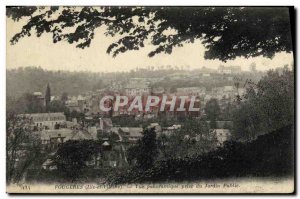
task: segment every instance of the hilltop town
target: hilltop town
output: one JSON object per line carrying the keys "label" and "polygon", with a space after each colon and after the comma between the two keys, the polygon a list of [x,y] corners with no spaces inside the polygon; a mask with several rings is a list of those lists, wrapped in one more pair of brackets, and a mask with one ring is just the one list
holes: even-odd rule
{"label": "hilltop town", "polygon": [[[103,78],[106,83],[104,88],[87,91],[76,95],[70,95],[67,90],[60,95],[52,91],[52,83],[48,82],[44,91],[40,90],[24,94],[18,99],[11,102],[14,108],[26,105],[19,109],[13,109],[12,113],[17,113],[17,117],[25,119],[35,138],[40,145],[42,156],[39,161],[29,167],[33,170],[41,169],[45,172],[56,171],[59,167],[54,159],[63,144],[68,143],[88,142],[97,143],[101,149],[84,161],[86,166],[93,170],[122,169],[127,168],[135,164],[135,154],[132,154],[132,149],[140,143],[146,129],[155,131],[155,140],[161,148],[157,159],[175,158],[203,154],[222,146],[226,141],[239,139],[233,133],[233,120],[232,111],[237,108],[244,99],[248,88],[256,90],[257,82],[266,73],[257,71],[252,63],[250,71],[241,71],[241,67],[235,66],[229,67],[221,66],[216,70],[204,68],[197,71],[168,70],[169,74],[162,77],[156,77],[152,74],[159,74],[159,71],[140,69],[123,79],[117,74],[113,77]],[[162,111],[155,107],[147,111],[135,109],[129,111],[124,107],[107,111],[100,110],[99,101],[106,95],[115,96],[125,95],[130,99],[136,96],[192,96],[197,98],[199,111],[193,112],[185,111],[179,112],[166,110]],[[255,138],[241,137],[242,142]],[[18,156],[26,156],[26,149]],[[16,165],[23,164],[22,161],[14,161]],[[162,68],[161,73],[167,73]],[[26,172],[29,177],[31,172]],[[281,72],[282,68],[276,71]]]}

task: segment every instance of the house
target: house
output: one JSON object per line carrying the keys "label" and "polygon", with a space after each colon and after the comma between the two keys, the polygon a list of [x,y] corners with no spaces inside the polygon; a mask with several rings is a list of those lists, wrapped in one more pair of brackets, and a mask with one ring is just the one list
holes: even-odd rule
{"label": "house", "polygon": [[46,160],[42,165],[42,169],[52,171],[52,170],[56,170],[57,168],[57,167],[53,160],[49,158],[49,159]]}
{"label": "house", "polygon": [[96,136],[92,135],[92,134],[85,130],[74,129],[60,128],[61,129],[45,130],[38,132],[36,132],[36,136],[37,135],[40,137],[42,145],[47,149],[53,149],[57,147],[61,144],[69,140],[95,140],[97,139]]}
{"label": "house", "polygon": [[40,113],[26,114],[22,114],[18,116],[29,118],[32,121],[34,130],[53,129],[54,129],[58,126],[56,125],[61,125],[65,123],[66,119],[66,118],[63,112],[58,112],[54,113]]}
{"label": "house", "polygon": [[77,123],[77,119],[75,118],[71,119],[74,121],[67,121],[60,127],[70,128],[68,129],[80,128],[80,124]]}
{"label": "house", "polygon": [[165,89],[162,87],[154,87],[152,90],[152,95],[159,96],[163,95],[165,93]]}
{"label": "house", "polygon": [[137,127],[113,127],[110,131],[120,135],[122,139],[121,141],[131,143],[136,143],[137,141],[143,137],[142,131],[143,133],[143,128]]}
{"label": "house", "polygon": [[158,127],[160,127],[159,123],[150,123],[149,128]]}
{"label": "house", "polygon": [[151,124],[147,127],[151,129],[152,127],[158,135],[162,133],[162,127],[157,123],[149,123]]}
{"label": "house", "polygon": [[149,82],[144,79],[134,78],[132,78],[129,83],[125,86],[125,94],[128,96],[141,96],[146,94],[150,94],[151,90],[151,88],[149,86]]}
{"label": "house", "polygon": [[182,88],[177,88],[177,94],[180,95],[195,96],[200,96],[205,95],[206,91],[206,88],[204,87],[186,87]]}
{"label": "house", "polygon": [[127,96],[142,96],[144,94],[149,94],[150,92],[150,88],[148,86],[144,85],[129,85],[125,87],[125,92]]}
{"label": "house", "polygon": [[177,131],[181,129],[181,125],[177,124],[175,124],[173,125],[162,129],[161,135],[170,136],[172,135]]}
{"label": "house", "polygon": [[42,97],[42,95],[43,97],[42,92],[34,92],[33,95],[37,97]]}
{"label": "house", "polygon": [[69,139],[72,140],[95,140],[97,139],[96,135],[89,132],[85,130],[73,130],[72,134],[73,134],[71,138]]}

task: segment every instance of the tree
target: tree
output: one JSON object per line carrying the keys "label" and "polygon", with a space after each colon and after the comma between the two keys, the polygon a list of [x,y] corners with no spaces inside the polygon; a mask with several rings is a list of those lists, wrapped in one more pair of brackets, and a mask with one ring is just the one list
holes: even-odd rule
{"label": "tree", "polygon": [[65,110],[66,108],[62,101],[58,100],[54,100],[50,102],[48,106],[48,111],[51,112],[61,112]]}
{"label": "tree", "polygon": [[196,40],[200,40],[204,45],[206,49],[205,58],[210,59],[218,59],[224,61],[241,56],[247,57],[263,56],[271,58],[277,52],[285,51],[292,52],[292,44],[289,8],[285,7],[87,7],[57,6],[47,7],[41,6],[37,7],[29,6],[27,7],[7,7],[7,16],[17,21],[23,18],[27,17],[28,21],[22,28],[22,30],[11,39],[11,44],[17,43],[22,37],[31,36],[34,29],[38,38],[45,33],[51,33],[53,36],[53,42],[66,41],[71,44],[76,43],[78,48],[85,48],[90,46],[96,29],[104,26],[106,29],[105,35],[110,36],[121,35],[120,39],[114,42],[107,48],[107,52],[115,56],[130,50],[138,50],[144,47],[144,43],[149,41],[156,48],[148,54],[151,57],[162,52],[170,54],[174,47],[181,47],[185,43],[192,43]]}
{"label": "tree", "polygon": [[[256,109],[258,108],[253,104],[249,103],[242,103],[239,108],[235,109],[233,112],[233,121],[234,125],[233,132],[233,136],[237,139],[245,140],[246,141],[250,141],[256,138],[257,135],[259,134],[261,121],[259,115],[261,111]],[[260,112],[255,112],[258,111]]]}
{"label": "tree", "polygon": [[139,140],[136,146],[132,146],[134,147],[128,151],[128,161],[131,162],[136,161],[136,167],[142,170],[146,170],[152,167],[158,155],[158,147],[156,139],[156,133],[153,127],[152,129],[145,129],[143,133],[143,137]]}
{"label": "tree", "polygon": [[236,139],[243,139],[250,140],[255,138],[259,135],[273,131],[285,126],[294,124],[294,72],[284,67],[280,72],[271,70],[256,84],[251,84],[248,88],[245,97],[239,107],[234,112],[234,131]]}
{"label": "tree", "polygon": [[70,119],[76,118],[78,122],[84,122],[85,116],[85,114],[81,112],[76,112],[78,111],[74,110],[67,115],[65,116]]}
{"label": "tree", "polygon": [[69,108],[65,106],[64,102],[59,100],[54,100],[50,102],[48,106],[48,112],[64,112],[64,113],[69,120],[71,118],[69,118],[71,115]]}
{"label": "tree", "polygon": [[208,101],[205,106],[205,112],[207,116],[207,118],[210,122],[210,128],[216,128],[216,121],[218,118],[220,114],[220,109],[217,99],[212,99]]}
{"label": "tree", "polygon": [[[24,66],[17,69],[7,69],[6,71],[7,97],[17,98],[21,97],[25,92],[32,93],[39,91],[43,88],[49,83],[51,87],[51,94],[57,96],[61,96],[66,90],[69,96],[77,96],[89,90],[94,90],[99,89],[99,82],[103,79],[102,89],[108,87],[108,83],[112,78],[117,79],[123,79],[127,78],[129,74],[125,73],[106,73],[106,75],[91,72],[87,72],[79,71],[81,72],[69,71],[48,71],[38,67]],[[35,81],[38,79],[40,81]]]}
{"label": "tree", "polygon": [[65,103],[68,99],[68,93],[67,92],[63,92],[61,96],[61,100],[65,105]]}
{"label": "tree", "polygon": [[44,101],[43,99],[33,95],[34,94],[28,93],[24,93],[23,95],[16,99],[14,98],[8,98],[7,108],[7,112],[9,113],[13,112],[18,114],[23,113],[41,113],[45,112]]}
{"label": "tree", "polygon": [[48,112],[48,107],[51,101],[51,91],[49,83],[48,82],[45,94],[45,103],[46,109]]}
{"label": "tree", "polygon": [[181,182],[185,181],[190,182],[220,179],[230,179],[238,177],[247,177],[251,176],[256,177],[265,177],[274,178],[290,177],[294,176],[295,171],[294,160],[294,129],[292,125],[288,125],[273,132],[259,137],[252,142],[247,143],[228,141],[230,142],[225,142],[223,146],[209,152],[190,157],[180,158],[172,158],[165,160],[158,161],[154,166],[146,171],[141,172],[137,170],[131,170],[124,174],[119,175],[111,180],[113,184],[155,183],[172,182],[174,181]]}
{"label": "tree", "polygon": [[7,114],[6,135],[6,171],[7,183],[16,183],[26,177],[26,174],[29,167],[35,164],[38,164],[40,159],[42,158],[41,149],[41,143],[39,138],[32,133],[31,126],[31,120],[25,117],[17,116],[14,114]]}
{"label": "tree", "polygon": [[224,110],[225,111],[222,111],[221,115],[221,119],[224,120],[228,121],[232,120],[232,111],[234,108],[233,104],[231,102],[227,102],[229,103],[226,103]]}
{"label": "tree", "polygon": [[54,164],[56,164],[59,173],[64,177],[68,179],[75,180],[76,180],[81,177],[83,173],[82,174],[83,169],[87,167],[87,166],[86,162],[89,161],[99,153],[101,152],[101,145],[91,140],[84,140],[80,141],[68,141],[62,144],[58,149],[53,159]]}
{"label": "tree", "polygon": [[192,137],[196,135],[200,135],[201,137],[203,136],[207,136],[209,132],[209,130],[206,122],[204,121],[199,120],[199,119],[192,118],[185,121],[181,130],[182,133],[192,136]]}
{"label": "tree", "polygon": [[163,135],[158,138],[162,155],[162,159],[178,158],[179,157],[184,158],[182,157],[187,157],[202,153],[206,151],[209,151],[214,148],[214,142],[210,141],[209,134],[209,128],[206,121],[202,121],[195,119],[188,119],[183,123],[182,128],[174,131],[171,135],[167,136]]}

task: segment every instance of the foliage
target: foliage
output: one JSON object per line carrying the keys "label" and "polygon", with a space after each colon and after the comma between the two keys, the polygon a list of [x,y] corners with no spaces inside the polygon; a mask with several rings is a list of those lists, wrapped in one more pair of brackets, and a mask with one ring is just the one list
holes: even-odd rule
{"label": "foliage", "polygon": [[271,70],[259,81],[257,85],[253,85],[249,86],[247,92],[238,108],[234,112],[234,135],[236,139],[240,139],[249,140],[253,139],[258,135],[269,132],[289,124],[294,124],[294,72],[286,68],[281,70],[281,72]]}
{"label": "foliage", "polygon": [[83,169],[87,167],[87,166],[86,162],[91,160],[96,155],[101,152],[101,145],[98,143],[94,141],[90,140],[84,140],[80,141],[68,141],[62,144],[58,149],[54,157],[53,158],[54,163],[57,167],[58,170],[61,175],[62,176],[66,178],[71,180],[75,180],[82,176],[83,172],[82,174]]}
{"label": "foliage", "polygon": [[211,123],[211,125],[210,123],[211,128],[216,128],[216,121],[218,118],[220,114],[220,109],[219,104],[217,100],[218,99],[212,99],[208,101],[205,106],[205,111],[207,118]]}
{"label": "foliage", "polygon": [[163,134],[157,138],[159,144],[160,154],[160,159],[164,159],[184,157],[191,156],[213,150],[216,146],[214,140],[210,139],[209,130],[207,122],[196,119],[191,118],[182,123],[182,128],[175,130],[169,135]]}
{"label": "foliage", "polygon": [[199,135],[204,136],[208,136],[209,132],[209,130],[206,122],[195,118],[188,118],[183,124],[183,126],[181,130],[180,131],[187,135],[194,136]]}
{"label": "foliage", "polygon": [[259,136],[258,139],[248,143],[234,142],[228,142],[222,147],[208,153],[192,157],[172,158],[156,162],[154,166],[145,171],[133,169],[120,175],[117,175],[110,179],[110,183],[114,184],[131,183],[179,181],[193,181],[207,179],[225,178],[246,177],[274,177],[291,176],[294,172],[294,155],[293,151],[294,143],[294,126],[289,125],[268,134]]}
{"label": "foliage", "polygon": [[68,93],[67,92],[63,92],[61,95],[60,101],[61,100],[64,104],[68,99]]}
{"label": "foliage", "polygon": [[28,22],[21,28],[23,29],[11,39],[11,44],[17,43],[22,37],[31,36],[34,32],[38,38],[45,33],[51,33],[53,37],[53,42],[66,41],[71,44],[76,43],[76,47],[81,48],[89,47],[94,38],[96,29],[104,26],[106,30],[105,35],[110,36],[120,35],[122,37],[114,42],[107,48],[107,52],[115,56],[130,50],[138,50],[143,47],[149,41],[156,48],[148,54],[151,57],[161,52],[171,54],[174,47],[181,47],[185,43],[192,43],[196,40],[200,40],[204,45],[206,49],[205,58],[210,59],[219,59],[223,61],[235,58],[239,56],[250,57],[260,56],[273,57],[275,53],[283,51],[292,52],[292,44],[289,11],[288,7],[92,7],[56,6],[48,7],[40,6],[38,7],[7,7],[7,17],[17,21],[25,17]]}
{"label": "foliage", "polygon": [[38,164],[40,159],[42,159],[41,148],[41,143],[38,137],[33,134],[30,126],[31,122],[30,120],[24,117],[20,117],[13,114],[7,114],[6,133],[6,171],[7,183],[16,183],[23,179],[26,175],[28,169],[35,164]]}
{"label": "foliage", "polygon": [[51,99],[51,90],[49,84],[48,82],[45,94],[45,101],[46,111],[49,111],[49,106]]}
{"label": "foliage", "polygon": [[24,93],[22,96],[16,99],[14,98],[7,97],[7,112],[22,113],[38,113],[45,112],[45,110],[44,101],[38,98],[32,94],[28,93]]}
{"label": "foliage", "polygon": [[[98,82],[103,78],[103,74],[99,73],[83,72],[54,71],[48,71],[43,69],[39,67],[27,67],[9,70],[7,70],[6,80],[7,84],[7,96],[13,99],[17,99],[25,93],[31,93],[39,91],[45,94],[47,82],[51,85],[51,95],[60,96],[67,90],[69,95],[78,95],[94,89],[100,89],[105,87],[105,84],[99,85]],[[106,78],[111,78],[112,74],[106,74]]]}
{"label": "foliage", "polygon": [[140,169],[141,170],[145,170],[153,166],[156,159],[158,155],[158,147],[156,139],[156,133],[153,127],[150,129],[145,129],[143,132],[143,137],[138,141],[137,145],[132,148],[128,150],[128,160],[131,162],[136,161],[136,168]]}
{"label": "foliage", "polygon": [[28,93],[24,93],[22,96],[15,100],[12,98],[8,97],[7,102],[7,112],[13,112],[17,114],[30,113],[43,113],[47,111],[48,112],[64,112],[68,119],[71,116],[78,115],[76,114],[71,114],[69,110],[65,105],[63,101],[57,100],[50,101],[47,107],[44,104],[44,100],[37,97],[32,94]]}
{"label": "foliage", "polygon": [[[229,102],[225,104],[225,107],[223,111],[221,111],[221,113],[219,117],[222,120],[228,121],[232,121],[233,115],[233,111],[235,107],[233,103],[231,102]],[[229,129],[231,128],[227,125],[226,124],[226,128],[224,127],[225,129]]]}
{"label": "foliage", "polygon": [[57,100],[53,100],[49,103],[48,108],[48,112],[64,112],[67,116],[69,113],[69,109],[64,105],[63,101]]}
{"label": "foliage", "polygon": [[118,134],[114,132],[111,132],[109,136],[109,139],[110,143],[115,143],[115,142],[120,140],[120,138]]}

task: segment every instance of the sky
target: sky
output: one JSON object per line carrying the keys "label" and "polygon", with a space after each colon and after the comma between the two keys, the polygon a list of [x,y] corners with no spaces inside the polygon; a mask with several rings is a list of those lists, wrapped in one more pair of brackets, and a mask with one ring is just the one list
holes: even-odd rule
{"label": "sky", "polygon": [[104,36],[104,29],[100,28],[96,30],[94,38],[89,48],[81,49],[75,47],[75,44],[70,44],[66,42],[59,42],[54,44],[52,41],[52,35],[47,33],[38,38],[33,33],[31,37],[24,37],[16,45],[11,45],[9,41],[16,33],[20,32],[23,25],[25,25],[28,19],[23,19],[15,23],[12,19],[7,18],[6,55],[6,63],[7,69],[12,69],[22,67],[33,66],[40,67],[47,70],[89,71],[94,72],[106,72],[129,71],[138,67],[145,68],[148,66],[153,66],[155,67],[168,65],[189,68],[190,70],[194,69],[198,69],[204,66],[208,68],[216,69],[220,65],[240,65],[243,70],[249,70],[250,63],[255,62],[258,70],[266,70],[283,66],[286,64],[290,65],[293,61],[293,55],[284,52],[276,54],[273,59],[259,57],[246,59],[244,58],[239,58],[225,62],[217,60],[204,60],[205,49],[199,40],[192,44],[186,44],[182,47],[175,48],[172,54],[160,54],[150,58],[147,55],[154,47],[146,43],[144,48],[138,51],[132,51],[120,54],[115,58],[106,53],[107,46],[118,39]]}

